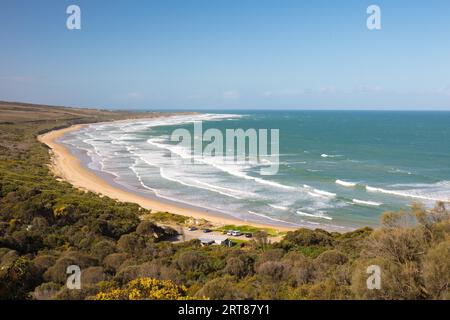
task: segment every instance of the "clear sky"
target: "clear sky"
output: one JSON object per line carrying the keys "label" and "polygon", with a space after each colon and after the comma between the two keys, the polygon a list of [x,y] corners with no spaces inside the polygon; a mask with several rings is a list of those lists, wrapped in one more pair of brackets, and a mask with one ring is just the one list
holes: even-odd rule
{"label": "clear sky", "polygon": [[[213,108],[330,109],[345,108],[368,109],[450,109],[450,0],[341,0],[147,0],[143,1],[61,0],[0,0],[0,100],[19,101],[65,105],[116,108],[190,109]],[[71,3],[81,7],[82,30],[67,30],[66,25],[66,9]],[[381,9],[382,30],[369,31],[366,26],[367,6],[377,4]]]}

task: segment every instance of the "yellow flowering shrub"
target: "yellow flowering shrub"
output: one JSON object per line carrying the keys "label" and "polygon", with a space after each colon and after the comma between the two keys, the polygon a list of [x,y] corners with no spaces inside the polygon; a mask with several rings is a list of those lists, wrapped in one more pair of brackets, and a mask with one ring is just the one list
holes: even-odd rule
{"label": "yellow flowering shrub", "polygon": [[169,280],[160,280],[149,278],[139,278],[129,282],[124,288],[113,288],[106,292],[100,292],[95,297],[96,300],[179,300],[190,299],[186,295],[187,289],[183,286],[179,286]]}

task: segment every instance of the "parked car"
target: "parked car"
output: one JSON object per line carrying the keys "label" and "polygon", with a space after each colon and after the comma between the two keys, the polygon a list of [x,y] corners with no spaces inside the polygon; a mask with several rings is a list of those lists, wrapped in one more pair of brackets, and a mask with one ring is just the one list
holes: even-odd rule
{"label": "parked car", "polygon": [[188,228],[188,231],[196,231],[197,229],[198,228],[192,226]]}
{"label": "parked car", "polygon": [[205,229],[204,228],[203,233],[209,233],[213,231],[209,229]]}
{"label": "parked car", "polygon": [[230,236],[233,235],[233,230],[229,230],[225,233]]}
{"label": "parked car", "polygon": [[253,234],[251,233],[246,233],[245,236],[247,238],[252,238],[253,236]]}
{"label": "parked car", "polygon": [[233,230],[231,235],[237,237],[241,236],[243,234],[241,232],[237,230]]}

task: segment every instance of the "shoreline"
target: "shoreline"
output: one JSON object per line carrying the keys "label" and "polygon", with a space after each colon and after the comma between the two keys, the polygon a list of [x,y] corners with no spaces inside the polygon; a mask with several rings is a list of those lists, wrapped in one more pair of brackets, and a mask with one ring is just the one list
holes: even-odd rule
{"label": "shoreline", "polygon": [[199,219],[203,219],[219,227],[224,225],[249,226],[260,228],[268,228],[273,229],[279,232],[292,231],[303,227],[290,227],[273,225],[242,220],[234,217],[211,213],[191,208],[187,208],[180,205],[170,204],[160,201],[135,194],[113,186],[90,170],[84,167],[81,160],[71,153],[69,148],[56,141],[66,134],[72,132],[77,131],[90,124],[78,124],[67,128],[54,130],[38,136],[37,139],[42,143],[48,146],[51,157],[51,162],[50,167],[55,176],[61,178],[75,187],[84,190],[90,191],[96,194],[109,197],[120,202],[126,202],[135,203],[146,209],[156,212],[168,212],[190,218]]}

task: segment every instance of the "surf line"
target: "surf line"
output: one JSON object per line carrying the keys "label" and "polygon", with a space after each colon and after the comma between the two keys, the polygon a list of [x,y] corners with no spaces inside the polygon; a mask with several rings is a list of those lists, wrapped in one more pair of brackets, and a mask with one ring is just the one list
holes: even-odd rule
{"label": "surf line", "polygon": [[[195,159],[201,159],[213,157],[217,158],[225,164],[234,162],[245,163],[256,163],[260,164],[260,175],[277,175],[279,168],[279,129],[270,129],[270,143],[269,142],[268,129],[258,129],[250,128],[246,130],[241,128],[235,129],[225,129],[225,138],[222,131],[216,128],[211,128],[203,132],[203,125],[202,121],[194,121],[194,134],[192,135],[190,131],[184,128],[178,128],[173,131],[170,137],[170,141],[175,143],[179,146],[191,151],[192,156],[185,160],[191,164],[195,164]],[[270,153],[268,151],[270,145]]]}

